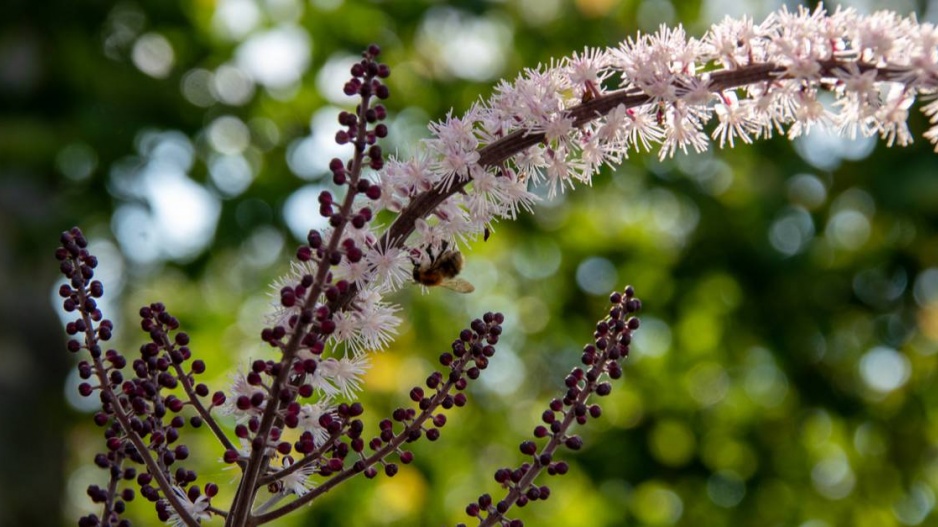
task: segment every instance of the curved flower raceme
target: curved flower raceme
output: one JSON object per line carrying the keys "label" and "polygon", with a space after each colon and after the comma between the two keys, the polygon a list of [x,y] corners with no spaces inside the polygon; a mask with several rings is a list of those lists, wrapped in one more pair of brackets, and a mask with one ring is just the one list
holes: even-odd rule
{"label": "curved flower raceme", "polygon": [[[490,99],[476,103],[462,116],[451,115],[430,125],[431,137],[423,141],[413,159],[390,159],[377,173],[377,180],[364,184],[372,194],[360,192],[355,204],[366,207],[369,219],[385,209],[398,215],[385,229],[367,222],[358,228],[338,234],[334,228],[316,234],[316,241],[337,237],[363,254],[353,262],[343,259],[335,270],[335,279],[345,281],[342,293],[319,301],[336,312],[356,303],[378,317],[350,314],[337,317],[330,343],[344,342],[355,353],[381,348],[389,342],[398,319],[380,297],[407,284],[412,266],[429,251],[452,247],[490,230],[498,219],[513,219],[522,211],[530,211],[539,198],[531,191],[534,185],[546,185],[548,198],[582,183],[588,185],[601,167],[622,163],[632,151],[657,149],[661,158],[680,152],[707,150],[712,142],[724,148],[783,133],[793,139],[822,124],[848,136],[880,134],[889,145],[906,145],[913,140],[907,124],[908,110],[917,96],[929,102],[922,108],[933,124],[924,137],[938,145],[938,28],[887,11],[864,16],[849,8],[828,14],[826,10],[782,9],[758,24],[748,18],[722,20],[700,38],[689,37],[681,26],[639,36],[607,49],[592,48],[519,75],[513,82],[501,81]],[[286,282],[301,280],[299,266]],[[820,92],[831,93],[833,103],[825,104]],[[347,169],[334,161],[342,181]],[[319,203],[333,204],[329,195]]]}

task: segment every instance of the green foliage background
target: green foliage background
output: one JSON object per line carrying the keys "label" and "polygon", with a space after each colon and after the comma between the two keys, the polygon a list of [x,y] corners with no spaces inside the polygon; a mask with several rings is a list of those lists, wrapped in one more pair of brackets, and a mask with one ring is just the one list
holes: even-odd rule
{"label": "green foliage background", "polygon": [[[877,526],[932,524],[938,480],[938,392],[934,387],[938,346],[938,159],[927,142],[843,159],[843,143],[831,143],[818,168],[801,155],[818,136],[794,144],[782,139],[660,162],[653,156],[635,155],[623,166],[495,231],[491,239],[468,248],[466,275],[478,288],[471,296],[408,290],[397,295],[406,321],[393,348],[375,358],[364,403],[372,426],[429,373],[438,354],[470,319],[488,310],[501,310],[509,317],[499,358],[472,392],[470,408],[452,413],[441,442],[415,444],[416,461],[394,478],[352,482],[280,525],[448,525],[467,520],[462,509],[481,492],[499,493],[490,476],[497,467],[518,463],[517,445],[531,430],[605,309],[606,288],[634,284],[644,301],[644,327],[601,418],[582,431],[587,447],[568,457],[572,473],[551,482],[552,498],[519,512],[528,525]],[[660,24],[681,24],[698,37],[722,8],[760,17],[775,4],[650,0],[363,1],[243,0],[259,9],[259,23],[247,34],[230,39],[217,29],[216,2],[11,1],[0,33],[0,238],[0,363],[0,525],[71,525],[89,507],[83,489],[102,474],[90,465],[101,439],[86,413],[66,403],[75,389],[66,381],[72,366],[50,298],[56,273],[52,253],[59,232],[77,223],[96,241],[101,257],[119,263],[105,278],[123,350],[139,346],[134,312],[140,305],[163,300],[192,336],[192,347],[210,366],[206,381],[221,389],[235,366],[268,353],[258,340],[270,281],[285,271],[296,243],[282,212],[288,196],[320,175],[298,178],[287,163],[289,144],[310,134],[310,117],[330,103],[319,90],[320,69],[336,56],[357,54],[367,43],[378,42],[392,68],[390,109],[396,122],[388,148],[406,152],[431,121],[489,94],[496,80],[589,46],[608,46]],[[118,185],[123,168],[139,165],[147,131],[178,132],[191,139],[197,156],[189,177],[222,199],[212,243],[186,258],[135,266],[115,241],[113,212],[130,200]],[[283,23],[303,29],[312,43],[310,63],[294,90],[257,90],[241,104],[193,103],[181,90],[192,69],[214,71],[231,61],[242,41]],[[211,145],[205,129],[226,114],[254,125],[248,155],[255,177],[246,191],[223,197],[210,176]],[[495,28],[501,65],[491,78],[471,78],[446,66],[441,29]],[[145,34],[162,34],[174,52],[173,68],[161,79],[142,73],[132,60],[133,44]],[[201,480],[227,485],[235,476],[215,462],[223,453],[205,437],[191,440]],[[923,3],[866,2],[861,10],[889,7],[930,20],[938,14]],[[156,525],[148,504],[134,503],[139,525]],[[875,379],[899,371],[891,390],[876,390]],[[924,120],[915,114],[912,125],[920,137]]]}

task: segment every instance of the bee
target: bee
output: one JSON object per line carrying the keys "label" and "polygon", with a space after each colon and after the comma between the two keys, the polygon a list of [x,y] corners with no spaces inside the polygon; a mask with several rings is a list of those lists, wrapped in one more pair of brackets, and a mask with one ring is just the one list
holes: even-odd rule
{"label": "bee", "polygon": [[418,283],[428,287],[441,286],[460,293],[469,293],[474,291],[474,286],[466,280],[457,277],[463,266],[463,256],[458,250],[448,250],[444,248],[436,257],[428,249],[429,262],[424,263],[414,262],[413,279]]}

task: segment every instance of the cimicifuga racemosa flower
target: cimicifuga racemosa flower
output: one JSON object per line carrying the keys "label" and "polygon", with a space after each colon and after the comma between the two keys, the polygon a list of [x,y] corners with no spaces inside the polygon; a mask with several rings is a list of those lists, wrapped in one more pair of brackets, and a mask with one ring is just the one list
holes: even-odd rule
{"label": "cimicifuga racemosa flower", "polygon": [[[439,439],[447,410],[467,404],[466,387],[486,369],[501,334],[503,315],[488,312],[463,330],[439,359],[442,369],[409,392],[414,407],[396,409],[370,438],[360,417],[365,409],[356,399],[373,352],[389,347],[406,312],[390,296],[404,286],[437,284],[419,273],[502,221],[531,212],[538,199],[532,187],[544,184],[548,198],[590,182],[599,169],[625,162],[631,152],[656,150],[661,157],[708,149],[713,141],[722,149],[777,135],[795,138],[823,125],[847,135],[880,135],[889,146],[912,142],[907,113],[919,96],[931,125],[924,138],[938,145],[938,29],[886,11],[864,16],[851,9],[826,10],[778,10],[763,21],[725,19],[696,39],[679,27],[637,36],[611,48],[585,50],[499,83],[490,99],[478,101],[464,115],[449,115],[434,124],[412,159],[386,159],[378,140],[387,136],[388,66],[377,61],[381,49],[372,45],[352,67],[343,91],[358,100],[354,111],[341,112],[335,142],[349,148],[350,158],[330,161],[331,178],[338,190],[321,192],[317,204],[329,227],[310,231],[288,274],[274,284],[274,305],[260,338],[270,350],[235,375],[228,391],[213,391],[195,379],[207,368],[191,351],[188,337],[163,303],[141,309],[141,327],[150,339],[132,361],[114,350],[101,349],[114,328],[95,306],[104,286],[93,278],[96,262],[78,228],[63,233],[57,256],[68,282],[60,291],[66,310],[77,317],[67,325],[68,350],[89,355],[79,366],[82,395],[99,395],[102,406],[94,421],[105,429],[106,451],[94,460],[111,475],[107,487],[88,489],[103,514],[84,517],[79,525],[127,525],[121,514],[135,492],[123,482],[133,480],[164,522],[191,527],[219,515],[229,527],[269,523],[311,502],[355,475],[392,476],[414,456],[405,443]],[[608,378],[619,378],[640,303],[630,289],[612,295],[609,316],[600,322],[577,367],[566,377],[563,395],[552,401],[532,439],[521,444],[521,453],[530,458],[517,468],[499,469],[495,478],[507,491],[502,499],[483,495],[466,510],[483,525],[521,525],[506,515],[510,507],[546,498],[550,490],[533,480],[541,471],[562,475],[568,465],[553,458],[560,445],[576,450],[582,442],[569,429],[602,413],[589,397],[609,394]],[[178,465],[190,452],[179,440],[183,427],[206,427],[220,443],[223,461],[238,470],[238,483],[227,509],[214,505],[215,483],[195,484],[197,474]],[[231,435],[218,421],[217,415],[234,416]]]}

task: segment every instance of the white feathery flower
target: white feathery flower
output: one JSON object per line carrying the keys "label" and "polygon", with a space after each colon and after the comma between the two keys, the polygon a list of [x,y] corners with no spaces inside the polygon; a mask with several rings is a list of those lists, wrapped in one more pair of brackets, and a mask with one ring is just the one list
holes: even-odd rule
{"label": "white feathery flower", "polygon": [[697,153],[705,151],[708,145],[707,137],[701,130],[701,125],[694,117],[687,106],[675,103],[668,115],[668,126],[665,131],[665,138],[659,153],[659,158],[672,157],[677,149],[687,154],[687,146],[692,146]]}
{"label": "white feathery flower", "polygon": [[367,355],[361,354],[353,357],[332,358],[323,360],[320,364],[320,368],[325,369],[324,376],[328,377],[335,385],[341,395],[347,399],[351,399],[356,392],[360,391],[362,381],[362,377],[370,366],[370,361]]}
{"label": "white feathery flower", "polygon": [[566,70],[570,82],[575,86],[584,86],[591,83],[596,87],[609,76],[608,63],[608,55],[605,50],[598,48],[586,48],[582,54],[576,52],[562,62],[561,69]]}
{"label": "white feathery flower", "polygon": [[470,225],[468,218],[468,213],[462,205],[462,194],[457,194],[447,199],[434,210],[433,214],[439,218],[436,228],[440,237],[444,240],[451,242],[457,239],[462,238],[469,233]]}
{"label": "white feathery flower", "polygon": [[[201,494],[194,502],[190,500],[185,490],[175,485],[170,488],[189,516],[198,522],[211,519],[211,513],[207,510],[210,505],[209,499],[205,494]],[[173,508],[168,499],[162,499],[170,513],[170,515],[166,522],[173,527],[185,527],[186,523],[175,509]]]}
{"label": "white feathery flower", "polygon": [[436,136],[424,143],[430,151],[438,154],[432,168],[436,172],[442,175],[442,181],[446,189],[456,181],[462,181],[468,178],[472,166],[476,164],[479,158],[478,141],[472,131],[472,118],[471,114],[461,119],[448,115],[445,121],[430,124],[430,130]]}
{"label": "white feathery flower", "polygon": [[753,58],[753,44],[758,35],[751,18],[745,16],[741,19],[737,20],[727,17],[722,21],[711,28],[704,39],[704,45],[705,53],[712,56],[721,63],[724,68],[730,69],[749,64]]}
{"label": "white feathery flower", "polygon": [[723,101],[715,106],[715,111],[719,119],[719,123],[713,132],[712,136],[715,140],[719,136],[719,145],[722,149],[727,142],[731,148],[735,146],[734,141],[737,137],[747,144],[753,142],[750,136],[757,128],[749,119],[750,113],[747,108],[741,106],[735,92],[727,92],[723,97]]}
{"label": "white feathery flower", "polygon": [[244,396],[250,398],[257,392],[261,390],[258,387],[252,386],[247,382],[246,375],[237,371],[236,373],[231,376],[231,384],[224,404],[219,408],[219,412],[223,415],[234,415],[239,423],[245,422],[253,416],[258,416],[262,414],[266,406],[266,400],[258,407],[251,406],[245,410],[238,408],[237,401],[240,397]]}
{"label": "white feathery flower", "polygon": [[651,142],[659,143],[663,142],[665,134],[664,130],[658,123],[654,115],[651,107],[643,107],[645,108],[628,109],[626,112],[629,120],[622,120],[625,124],[625,132],[629,142],[636,149],[642,148],[647,152],[652,150]]}
{"label": "white feathery flower", "polygon": [[[320,392],[325,400],[333,397],[338,393],[338,389],[332,384],[327,374],[328,372],[319,367],[317,367],[313,373],[306,376],[305,382],[313,387],[314,390]],[[323,359],[319,359],[319,364],[321,364]]]}
{"label": "white feathery flower", "polygon": [[499,184],[502,189],[501,195],[503,199],[500,204],[500,216],[511,219],[515,219],[520,209],[523,209],[529,212],[533,212],[533,207],[536,202],[540,200],[538,196],[528,191],[528,187],[527,183],[517,176],[504,176],[498,178]]}
{"label": "white feathery flower", "polygon": [[291,315],[296,314],[299,310],[302,303],[303,299],[297,297],[297,303],[294,307],[288,308],[284,307],[281,302],[281,290],[286,287],[292,288],[299,285],[305,275],[315,276],[316,270],[316,263],[312,261],[301,262],[293,260],[290,264],[290,270],[285,274],[275,279],[270,286],[270,295],[272,308],[272,312],[268,314],[267,318],[270,325],[279,325],[287,327],[287,321]]}
{"label": "white feathery flower", "polygon": [[335,329],[330,337],[334,343],[344,343],[354,349],[357,344],[358,331],[359,325],[357,314],[351,311],[342,311],[333,314],[332,319],[335,324]]}
{"label": "white feathery flower", "polygon": [[430,248],[437,251],[441,246],[445,238],[442,230],[436,224],[431,224],[423,218],[420,218],[415,221],[415,231],[411,242],[413,247]]}
{"label": "white feathery flower", "polygon": [[570,139],[571,133],[574,129],[572,117],[562,115],[553,119],[544,127],[545,139],[550,144],[561,143],[566,144]]}
{"label": "white feathery flower", "polygon": [[902,85],[894,84],[886,97],[886,101],[876,114],[881,136],[886,140],[887,148],[897,144],[901,146],[906,146],[912,142],[912,136],[908,127],[908,109],[915,99],[906,91]]}
{"label": "white feathery flower", "polygon": [[365,260],[369,266],[375,278],[375,285],[385,291],[393,291],[398,289],[404,284],[412,280],[412,274],[413,264],[406,251],[398,247],[391,246],[387,248],[376,247],[368,249],[365,253]]}
{"label": "white feathery flower", "polygon": [[[318,467],[316,463],[308,463],[302,467],[277,480],[283,485],[282,492],[286,494],[294,494],[298,496],[303,496],[315,487],[310,478],[316,471]],[[285,469],[292,466],[295,462],[288,456],[283,458],[282,467]]]}
{"label": "white feathery flower", "polygon": [[363,259],[353,263],[347,259],[343,259],[340,263],[336,274],[337,278],[344,279],[355,284],[360,287],[372,281],[373,275],[370,267],[367,262]]}
{"label": "white feathery flower", "polygon": [[549,158],[549,162],[546,168],[546,176],[548,187],[548,199],[552,199],[556,196],[558,189],[562,194],[565,184],[572,188],[572,183],[569,177],[572,170],[572,161],[566,154],[566,150],[561,147],[553,150]]}
{"label": "white feathery flower", "polygon": [[807,92],[803,91],[798,94],[797,99],[797,105],[794,112],[795,116],[795,121],[789,130],[788,134],[789,140],[808,133],[815,124],[827,125],[833,121],[831,114],[817,98],[815,92]]}
{"label": "white feathery flower", "polygon": [[[358,314],[359,320],[360,350],[381,350],[385,348],[397,332],[397,328],[402,320],[393,313],[398,311],[398,306],[374,300],[369,300],[361,303]],[[358,296],[361,298],[368,295],[377,294],[373,291],[365,290]]]}
{"label": "white feathery flower", "polygon": [[603,144],[593,138],[589,138],[581,142],[580,147],[580,157],[579,170],[573,173],[573,177],[583,184],[592,185],[592,175],[598,172],[601,167],[606,164],[610,164]]}
{"label": "white feathery flower", "polygon": [[298,428],[304,431],[310,432],[313,438],[314,445],[317,447],[321,446],[329,437],[329,432],[320,423],[320,417],[326,414],[330,414],[334,413],[334,409],[323,402],[319,402],[312,404],[303,404],[298,415]]}

